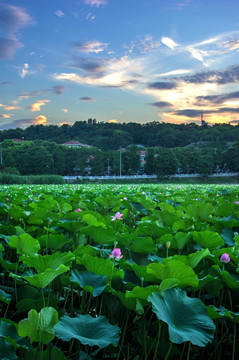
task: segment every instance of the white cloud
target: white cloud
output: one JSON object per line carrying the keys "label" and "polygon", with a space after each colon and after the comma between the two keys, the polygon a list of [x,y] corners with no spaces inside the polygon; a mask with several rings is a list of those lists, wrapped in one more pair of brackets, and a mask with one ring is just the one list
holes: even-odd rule
{"label": "white cloud", "polygon": [[162,43],[171,49],[174,50],[175,47],[179,46],[175,41],[168,37],[162,37],[161,42],[162,40]]}
{"label": "white cloud", "polygon": [[31,70],[30,69],[28,62],[27,64],[26,62],[20,70],[19,69],[19,74],[21,78],[23,78],[27,75],[32,74],[35,72]]}
{"label": "white cloud", "polygon": [[119,59],[115,58],[104,62],[105,67],[104,70],[104,75],[97,77],[92,74],[83,75],[76,73],[64,73],[54,74],[53,77],[56,80],[65,80],[81,84],[84,84],[100,86],[106,86],[119,87],[132,88],[134,84],[135,80],[135,75],[131,74],[141,73],[143,65],[141,59],[130,59],[126,56]]}
{"label": "white cloud", "polygon": [[95,15],[91,14],[93,13],[88,13],[86,17],[86,20],[93,21],[95,19]]}
{"label": "white cloud", "polygon": [[103,6],[107,4],[107,1],[105,0],[84,0],[84,3],[87,5],[94,6],[98,7]]}
{"label": "white cloud", "polygon": [[75,48],[80,51],[86,53],[98,53],[102,52],[107,48],[108,44],[106,43],[101,43],[100,41],[94,40],[93,41],[85,42],[81,42],[74,45]]}
{"label": "white cloud", "polygon": [[174,70],[164,73],[157,74],[157,76],[169,76],[180,75],[185,74],[192,73],[192,70],[188,69],[177,69],[175,70]]}
{"label": "white cloud", "polygon": [[67,113],[68,111],[69,110],[65,108],[60,110],[63,111],[61,112]]}
{"label": "white cloud", "polygon": [[0,114],[0,118],[4,118],[5,119],[10,118],[15,115],[13,114]]}
{"label": "white cloud", "polygon": [[46,125],[47,123],[47,117],[43,115],[38,115],[40,116],[36,116],[34,120],[32,121],[33,123],[38,125],[39,124]]}
{"label": "white cloud", "polygon": [[30,111],[34,112],[36,111],[40,111],[42,106],[47,105],[45,104],[51,101],[49,100],[38,100],[38,101],[34,103],[29,107]]}
{"label": "white cloud", "polygon": [[62,10],[57,10],[57,12],[56,10],[54,14],[59,17],[64,17],[65,16],[64,12],[60,11]]}

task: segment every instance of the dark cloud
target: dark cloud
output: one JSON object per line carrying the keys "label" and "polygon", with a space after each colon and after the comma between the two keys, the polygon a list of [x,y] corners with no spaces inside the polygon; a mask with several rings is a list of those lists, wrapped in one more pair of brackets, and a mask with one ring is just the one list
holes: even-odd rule
{"label": "dark cloud", "polygon": [[52,91],[57,95],[61,95],[65,92],[63,91],[67,88],[65,86],[57,85],[52,87]]}
{"label": "dark cloud", "polygon": [[155,83],[150,83],[148,86],[149,89],[162,90],[169,90],[174,89],[178,86],[177,85],[176,83],[166,82],[153,82]]}
{"label": "dark cloud", "polygon": [[[201,115],[201,111],[199,110],[189,109],[186,109],[182,110],[174,112],[175,115],[184,116],[191,118],[193,118],[200,117]],[[204,111],[203,114],[208,113]]]}
{"label": "dark cloud", "polygon": [[239,108],[234,108],[224,107],[219,109],[216,111],[219,113],[239,113]]}
{"label": "dark cloud", "polygon": [[38,96],[38,95],[47,93],[50,90],[44,89],[38,89],[40,90],[35,90],[27,92],[23,92],[19,94],[19,97],[22,98],[26,98]]}
{"label": "dark cloud", "polygon": [[219,104],[223,102],[228,100],[235,99],[239,98],[239,91],[235,91],[237,92],[231,92],[231,93],[215,95],[207,96],[200,96],[196,98],[197,102],[200,104],[208,103]]}
{"label": "dark cloud", "polygon": [[82,97],[79,99],[82,101],[93,101],[96,99],[86,96]]}
{"label": "dark cloud", "polygon": [[164,102],[162,101],[160,102],[156,102],[147,104],[158,108],[160,108],[168,107],[172,106],[172,104],[168,102]]}
{"label": "dark cloud", "polygon": [[[201,110],[193,109],[182,109],[184,110],[180,110],[173,113],[175,115],[181,116],[185,116],[191,118],[199,118],[201,115]],[[224,107],[222,108],[221,108],[213,110],[203,111],[203,114],[209,114],[226,113],[234,113],[232,114],[238,113],[239,115],[239,108],[234,108]]]}
{"label": "dark cloud", "polygon": [[21,128],[29,126],[33,124],[34,124],[34,119],[30,118],[32,119],[23,119],[13,120],[11,123],[9,120],[7,124],[1,124],[1,120],[0,123],[0,130],[5,130],[17,128]]}
{"label": "dark cloud", "polygon": [[10,59],[18,48],[23,46],[18,40],[16,36],[16,32],[23,27],[34,23],[32,19],[23,8],[16,6],[0,3],[0,30],[3,35],[0,39],[0,59]]}
{"label": "dark cloud", "polygon": [[230,124],[239,124],[239,120],[232,120],[234,121],[230,121]]}
{"label": "dark cloud", "polygon": [[12,83],[9,81],[3,81],[1,82],[0,83],[2,85],[8,85]]}
{"label": "dark cloud", "polygon": [[17,49],[23,46],[23,45],[14,38],[10,39],[11,38],[0,38],[0,59],[8,59],[12,58],[14,54]]}
{"label": "dark cloud", "polygon": [[74,63],[71,64],[70,67],[75,68],[77,68],[86,71],[86,72],[100,76],[103,76],[105,69],[105,61],[100,59],[87,58],[79,57],[74,57]]}
{"label": "dark cloud", "polygon": [[186,76],[182,77],[181,80],[185,81],[185,82],[197,84],[202,83],[214,83],[220,85],[231,83],[235,83],[239,82],[239,65],[233,65],[223,70],[217,71],[218,70],[212,71],[207,71],[195,74],[196,75]]}

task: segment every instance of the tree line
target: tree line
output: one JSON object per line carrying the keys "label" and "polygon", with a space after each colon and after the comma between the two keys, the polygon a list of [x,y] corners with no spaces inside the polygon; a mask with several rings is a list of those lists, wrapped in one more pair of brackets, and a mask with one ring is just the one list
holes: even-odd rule
{"label": "tree line", "polygon": [[170,175],[178,173],[190,174],[197,173],[205,176],[217,172],[239,172],[239,142],[235,142],[227,147],[220,146],[216,147],[211,145],[198,143],[190,146],[169,148],[165,147],[151,147],[145,148],[146,154],[142,164],[142,147],[133,145],[121,150],[113,150],[103,151],[95,147],[70,148],[52,141],[40,140],[36,140],[24,141],[21,143],[9,139],[3,141],[1,145],[1,170],[10,173],[24,175],[47,175],[52,174],[65,176],[70,175],[90,175],[94,176],[101,175],[115,175],[152,174],[156,174],[159,178],[166,175]]}
{"label": "tree line", "polygon": [[44,140],[61,144],[68,141],[73,140],[88,144],[104,151],[116,150],[120,147],[125,148],[130,145],[136,145],[141,144],[147,148],[159,146],[169,148],[184,147],[188,145],[199,141],[206,142],[215,147],[227,147],[229,143],[239,142],[239,125],[233,126],[229,124],[220,124],[199,126],[194,123],[186,124],[175,124],[156,122],[156,121],[143,124],[131,122],[129,123],[118,123],[98,122],[94,119],[90,119],[83,121],[77,121],[72,125],[64,124],[60,126],[56,125],[32,125],[24,129],[19,128],[0,131],[0,143],[7,139],[11,139],[15,138],[27,140]]}

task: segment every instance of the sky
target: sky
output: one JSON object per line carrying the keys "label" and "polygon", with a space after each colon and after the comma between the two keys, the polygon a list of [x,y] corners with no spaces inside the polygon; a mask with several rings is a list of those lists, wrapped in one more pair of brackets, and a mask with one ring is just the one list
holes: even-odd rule
{"label": "sky", "polygon": [[222,123],[239,124],[239,0],[27,0],[0,0],[0,130],[19,127],[24,128],[34,124],[52,125],[72,124],[92,118],[100,122],[116,122],[120,123],[137,122],[143,124],[154,121],[170,123],[193,123],[200,124],[201,114],[208,124]]}

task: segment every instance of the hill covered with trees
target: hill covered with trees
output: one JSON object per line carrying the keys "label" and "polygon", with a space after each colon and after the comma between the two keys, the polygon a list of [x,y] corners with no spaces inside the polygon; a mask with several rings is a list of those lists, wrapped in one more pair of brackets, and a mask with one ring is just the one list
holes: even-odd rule
{"label": "hill covered with trees", "polygon": [[216,145],[226,146],[227,142],[232,142],[239,141],[239,125],[235,126],[224,124],[218,124],[211,126],[206,125],[200,126],[194,123],[177,125],[168,123],[152,122],[144,124],[129,122],[131,123],[105,123],[101,122],[97,123],[95,119],[89,119],[86,121],[78,121],[71,125],[64,124],[60,126],[54,125],[32,125],[24,129],[19,128],[0,131],[0,141],[16,138],[27,140],[46,140],[60,144],[70,140],[76,140],[80,142],[89,144],[104,151],[115,150],[121,147],[126,147],[129,145],[136,145],[140,144],[146,147],[151,147],[158,146],[170,148],[183,147],[195,142],[202,141],[217,143]]}
{"label": "hill covered with trees", "polygon": [[[17,173],[23,175],[55,174],[62,175],[119,175],[121,166],[122,175],[143,173],[161,176],[180,173],[208,175],[217,172],[239,172],[239,125],[233,126],[224,124],[211,126],[206,125],[200,126],[193,124],[183,124],[179,125],[155,122],[145,124],[133,123],[116,124],[108,123],[97,123],[93,118],[86,121],[79,121],[71,126],[67,125],[58,126],[54,125],[32,125],[25,129],[8,129],[0,132],[1,152],[1,167],[2,171]],[[90,147],[72,148],[61,144],[73,140],[90,145]]]}

